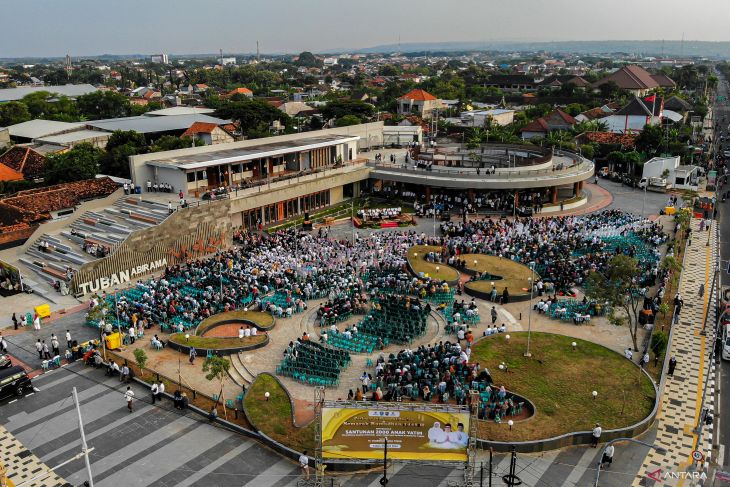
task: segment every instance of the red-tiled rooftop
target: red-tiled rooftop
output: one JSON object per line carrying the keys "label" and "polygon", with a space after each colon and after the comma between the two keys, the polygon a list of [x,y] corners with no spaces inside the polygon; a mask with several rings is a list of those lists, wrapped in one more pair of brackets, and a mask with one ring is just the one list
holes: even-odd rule
{"label": "red-tiled rooftop", "polygon": [[585,141],[601,144],[611,144],[622,145],[625,147],[633,147],[638,134],[631,133],[623,134],[608,132],[586,132],[580,135]]}
{"label": "red-tiled rooftop", "polygon": [[199,133],[211,133],[218,125],[213,123],[199,122],[195,122],[181,136],[192,136]]}
{"label": "red-tiled rooftop", "polygon": [[26,179],[33,179],[41,176],[45,165],[45,156],[37,152],[29,147],[16,145],[12,147],[0,156],[0,163],[9,168],[23,174]]}
{"label": "red-tiled rooftop", "polygon": [[398,99],[407,100],[419,101],[423,101],[438,100],[435,96],[421,89],[414,89],[402,96]]}

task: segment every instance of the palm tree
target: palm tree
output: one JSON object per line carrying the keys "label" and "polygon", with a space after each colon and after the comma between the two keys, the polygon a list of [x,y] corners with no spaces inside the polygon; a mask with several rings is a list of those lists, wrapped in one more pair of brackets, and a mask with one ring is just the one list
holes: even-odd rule
{"label": "palm tree", "polygon": [[609,127],[607,122],[602,120],[587,120],[576,123],[573,127],[572,130],[575,135],[587,132],[607,132]]}

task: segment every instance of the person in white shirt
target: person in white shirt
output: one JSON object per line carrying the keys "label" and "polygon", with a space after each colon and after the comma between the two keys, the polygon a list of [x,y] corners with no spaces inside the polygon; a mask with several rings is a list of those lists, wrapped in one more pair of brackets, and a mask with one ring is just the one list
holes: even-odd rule
{"label": "person in white shirt", "polygon": [[70,332],[70,330],[67,330],[65,334],[65,336],[67,343],[67,348],[72,348],[72,338]]}
{"label": "person in white shirt", "polygon": [[243,339],[244,337],[244,328],[241,326],[239,329],[238,334],[239,340]]}
{"label": "person in white shirt", "polygon": [[251,336],[256,336],[257,334],[257,328],[253,327],[251,329],[250,327],[250,332]]}
{"label": "person in white shirt", "polygon": [[249,328],[245,328],[244,331],[244,337],[250,337],[251,335],[251,329]]}
{"label": "person in white shirt", "polygon": [[162,401],[163,395],[165,391],[165,387],[163,382],[160,380],[158,384],[158,387],[157,400]]}
{"label": "person in white shirt", "polygon": [[133,399],[135,395],[131,388],[131,386],[128,386],[126,391],[124,395],[128,410],[131,412],[133,411]]}
{"label": "person in white shirt", "polygon": [[[601,468],[608,468],[612,464],[612,460],[615,450],[613,445],[609,444],[605,449],[601,460]],[[604,467],[604,464],[608,464],[608,465]]]}
{"label": "person in white shirt", "polygon": [[600,425],[600,423],[596,423],[594,428],[592,432],[592,442],[591,446],[595,448],[596,447],[597,447],[598,442],[602,433],[602,429]]}
{"label": "person in white shirt", "polygon": [[299,458],[299,464],[304,476],[305,476],[305,480],[309,480],[309,459],[307,455],[307,451],[305,450]]}
{"label": "person in white shirt", "polygon": [[154,405],[157,398],[157,397],[159,390],[157,383],[153,383],[151,387],[152,403]]}

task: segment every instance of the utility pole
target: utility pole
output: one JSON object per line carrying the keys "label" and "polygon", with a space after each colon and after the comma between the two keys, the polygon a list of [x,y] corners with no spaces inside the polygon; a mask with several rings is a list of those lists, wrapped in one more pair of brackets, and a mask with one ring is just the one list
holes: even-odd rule
{"label": "utility pole", "polygon": [[490,448],[489,455],[489,468],[488,475],[489,473],[488,482],[488,487],[492,487],[492,483],[493,465],[493,450],[494,449]]}
{"label": "utility pole", "polygon": [[74,387],[72,391],[78,417],[79,428],[80,432],[82,448],[83,453],[88,476],[89,487],[93,487],[93,481],[89,458],[88,454],[89,450],[87,446],[79,402],[76,387]]}
{"label": "utility pole", "polygon": [[387,451],[388,443],[387,438],[386,436],[384,443],[383,469],[383,476],[380,480],[379,483],[383,486],[387,485],[389,481],[387,477]]}

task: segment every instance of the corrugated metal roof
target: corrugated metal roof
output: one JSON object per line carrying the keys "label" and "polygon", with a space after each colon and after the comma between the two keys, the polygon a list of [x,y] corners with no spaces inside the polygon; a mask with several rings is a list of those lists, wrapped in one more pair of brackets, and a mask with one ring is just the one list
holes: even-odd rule
{"label": "corrugated metal roof", "polygon": [[89,127],[95,128],[112,132],[116,130],[126,131],[131,130],[141,133],[152,133],[172,131],[185,130],[191,126],[194,122],[201,122],[214,123],[218,125],[224,125],[232,122],[231,121],[217,118],[202,114],[192,114],[190,115],[154,116],[141,116],[92,121],[85,123]]}
{"label": "corrugated metal roof", "polygon": [[182,115],[205,114],[211,114],[216,110],[212,109],[203,107],[194,107],[179,106],[146,112],[144,116],[165,116]]}
{"label": "corrugated metal roof", "polygon": [[17,124],[8,126],[9,134],[14,137],[21,137],[31,139],[43,137],[84,128],[85,123],[74,123],[36,119]]}
{"label": "corrugated metal roof", "polygon": [[46,91],[69,97],[76,97],[98,91],[97,88],[90,84],[80,84],[76,85],[67,85],[31,86],[24,86],[13,88],[0,89],[0,102],[16,101],[21,99],[25,96],[32,93],[42,91]]}
{"label": "corrugated metal roof", "polygon": [[44,137],[36,139],[39,142],[55,144],[65,144],[83,141],[84,140],[93,139],[105,136],[111,136],[110,132],[95,130],[79,130],[72,132]]}

